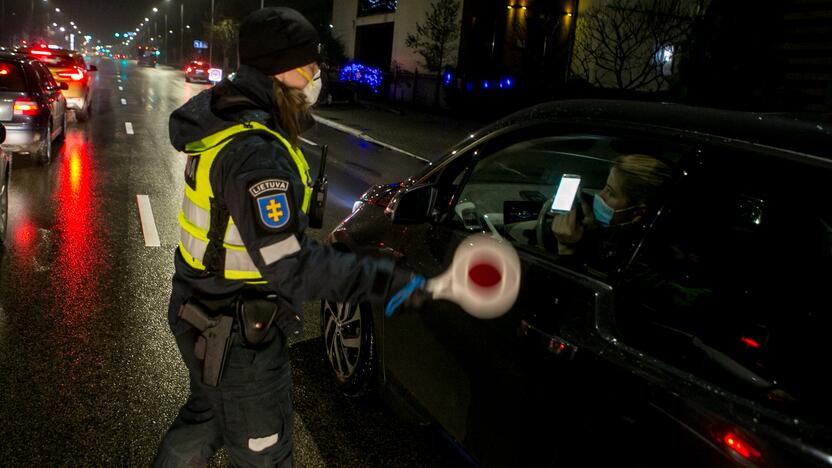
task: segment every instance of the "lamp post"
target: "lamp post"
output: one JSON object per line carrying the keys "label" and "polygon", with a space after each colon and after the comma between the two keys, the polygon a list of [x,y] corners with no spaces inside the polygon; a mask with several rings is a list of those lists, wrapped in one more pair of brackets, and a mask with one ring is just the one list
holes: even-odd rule
{"label": "lamp post", "polygon": [[213,64],[213,54],[212,56],[213,48],[213,42],[214,20],[214,0],[211,0],[211,21],[209,35],[209,64]]}
{"label": "lamp post", "polygon": [[180,62],[185,63],[184,54],[184,47],[183,49],[184,41],[184,3],[182,0],[180,3],[180,35],[179,54],[179,58]]}

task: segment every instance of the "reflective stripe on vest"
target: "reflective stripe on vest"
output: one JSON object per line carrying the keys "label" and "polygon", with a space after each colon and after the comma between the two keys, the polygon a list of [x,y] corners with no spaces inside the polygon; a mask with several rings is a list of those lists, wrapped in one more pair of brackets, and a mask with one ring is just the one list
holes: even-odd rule
{"label": "reflective stripe on vest", "polygon": [[[304,188],[302,211],[307,212],[311,199],[312,190],[308,164],[299,148],[295,148],[280,134],[257,122],[249,122],[244,124],[237,125],[186,145],[185,152],[189,157],[186,167],[186,177],[192,184],[186,183],[183,204],[178,216],[181,236],[179,249],[183,257],[190,266],[198,270],[206,270],[202,262],[208,245],[207,235],[210,230],[210,202],[213,197],[213,191],[210,182],[210,170],[220,151],[237,136],[251,132],[266,132],[284,145],[296,166]],[[262,276],[247,251],[233,220],[229,218],[224,237],[223,245],[225,249],[225,278],[250,282],[262,282]]]}

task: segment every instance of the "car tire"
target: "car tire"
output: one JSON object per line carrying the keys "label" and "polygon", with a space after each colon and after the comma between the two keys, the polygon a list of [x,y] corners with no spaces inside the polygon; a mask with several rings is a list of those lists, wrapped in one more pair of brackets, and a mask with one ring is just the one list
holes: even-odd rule
{"label": "car tire", "polygon": [[321,304],[321,328],[326,358],[340,391],[347,397],[360,397],[371,393],[376,387],[376,360],[375,340],[371,309],[369,304],[346,304],[323,300]]}
{"label": "car tire", "polygon": [[8,209],[9,187],[11,165],[9,162],[5,169],[3,180],[0,180],[0,198],[0,247],[4,246],[7,233],[8,221]]}
{"label": "car tire", "polygon": [[186,83],[191,83],[191,80],[187,75],[185,79]]}
{"label": "car tire", "polygon": [[51,138],[52,130],[51,123],[45,134],[45,137],[41,147],[36,154],[36,160],[38,164],[43,165],[47,165],[51,162],[52,154],[52,150],[53,142]]}
{"label": "car tire", "polygon": [[65,111],[63,118],[62,117],[61,131],[60,135],[57,139],[62,142],[64,142],[66,138],[67,130],[67,115]]}
{"label": "car tire", "polygon": [[91,104],[88,104],[82,112],[77,111],[75,112],[76,120],[80,122],[85,122],[89,120],[91,113]]}

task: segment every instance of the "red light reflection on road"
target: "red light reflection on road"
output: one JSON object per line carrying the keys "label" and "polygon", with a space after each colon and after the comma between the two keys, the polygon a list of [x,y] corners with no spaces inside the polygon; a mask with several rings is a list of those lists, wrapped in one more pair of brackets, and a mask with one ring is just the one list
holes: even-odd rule
{"label": "red light reflection on road", "polygon": [[63,324],[74,334],[85,335],[79,327],[101,309],[102,295],[106,288],[102,280],[107,278],[108,265],[101,238],[102,220],[97,179],[89,145],[84,134],[79,132],[71,132],[67,136],[63,152],[64,157],[59,159],[58,188],[53,195],[55,211],[55,237],[57,252],[53,266],[53,284],[57,289],[57,305],[62,311]]}

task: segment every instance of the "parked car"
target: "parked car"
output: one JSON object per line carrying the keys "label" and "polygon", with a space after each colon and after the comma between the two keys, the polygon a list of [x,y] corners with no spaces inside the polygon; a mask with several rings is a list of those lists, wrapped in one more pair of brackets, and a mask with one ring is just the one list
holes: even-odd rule
{"label": "parked car", "polygon": [[[472,233],[488,232],[512,242],[522,262],[522,286],[515,307],[501,318],[478,321],[447,300],[431,302],[417,310],[405,308],[388,320],[372,304],[321,303],[321,323],[326,359],[343,393],[356,396],[377,388],[385,398],[424,422],[435,423],[480,464],[492,466],[830,466],[832,462],[832,408],[826,366],[831,354],[826,342],[832,319],[824,292],[832,282],[832,212],[827,201],[832,171],[832,128],[825,124],[766,115],[713,110],[670,104],[611,101],[565,101],[544,104],[512,115],[467,138],[440,160],[407,180],[371,188],[326,241],[337,249],[368,255],[391,255],[405,266],[432,278],[447,269],[456,247]],[[563,174],[580,176],[581,195],[604,199],[623,181],[625,155],[646,155],[667,167],[664,188],[628,222],[605,228],[589,218],[601,219],[589,205],[587,230],[597,242],[563,254],[553,233],[552,200]]]}
{"label": "parked car", "polygon": [[[8,211],[9,187],[11,168],[11,157],[0,148],[0,249],[4,245],[8,226]],[[0,146],[5,141],[6,135],[6,131],[4,125],[0,122]]]}
{"label": "parked car", "polygon": [[97,67],[93,65],[88,66],[82,55],[69,50],[49,48],[45,46],[40,46],[22,49],[19,51],[39,60],[47,66],[58,83],[67,83],[68,89],[63,92],[67,102],[68,109],[73,110],[78,121],[85,121],[91,116],[92,100],[92,81],[90,72],[97,72]]}
{"label": "parked car", "polygon": [[197,81],[209,83],[209,75],[208,71],[211,67],[208,62],[200,60],[192,60],[185,66],[186,78],[186,82],[192,82]]}
{"label": "parked car", "polygon": [[70,88],[66,82],[58,83],[49,70],[42,62],[22,54],[0,52],[0,122],[6,127],[6,137],[3,147],[6,151],[18,154],[32,154],[39,163],[48,164],[51,160],[54,142],[66,136],[66,99],[61,92]]}

